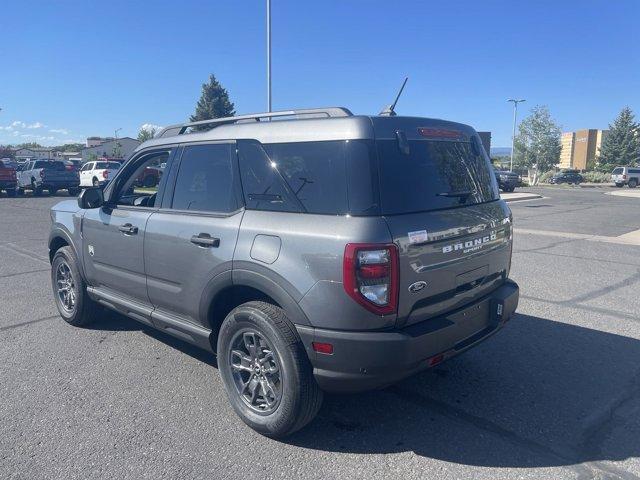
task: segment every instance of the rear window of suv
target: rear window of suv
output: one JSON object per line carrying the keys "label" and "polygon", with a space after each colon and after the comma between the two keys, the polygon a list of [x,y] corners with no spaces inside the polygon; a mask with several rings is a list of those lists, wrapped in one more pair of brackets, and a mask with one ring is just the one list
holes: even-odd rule
{"label": "rear window of suv", "polygon": [[483,203],[499,199],[495,176],[489,162],[480,152],[474,153],[470,142],[438,140],[408,140],[409,153],[400,152],[397,140],[381,140],[376,142],[378,147],[380,178],[380,198],[383,214],[395,214],[444,209]]}
{"label": "rear window of suv", "polygon": [[115,170],[119,169],[120,165],[119,163],[113,162],[98,162],[96,165],[95,169],[110,169]]}

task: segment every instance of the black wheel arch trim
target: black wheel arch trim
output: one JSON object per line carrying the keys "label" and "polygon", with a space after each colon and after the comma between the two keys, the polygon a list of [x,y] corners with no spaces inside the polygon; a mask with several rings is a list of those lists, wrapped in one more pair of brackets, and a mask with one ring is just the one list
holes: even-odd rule
{"label": "black wheel arch trim", "polygon": [[54,227],[51,231],[49,235],[48,243],[49,257],[51,262],[54,254],[51,251],[55,240],[60,239],[64,240],[67,245],[72,249],[77,260],[77,267],[84,280],[86,281],[83,262],[82,257],[79,253],[71,236],[67,230],[61,227]]}
{"label": "black wheel arch trim", "polygon": [[234,267],[232,273],[232,277],[233,285],[239,285],[254,288],[263,292],[277,302],[294,324],[312,326],[306,315],[298,303],[303,296],[303,294],[295,289],[287,280],[275,272],[265,267],[248,262],[234,262]]}

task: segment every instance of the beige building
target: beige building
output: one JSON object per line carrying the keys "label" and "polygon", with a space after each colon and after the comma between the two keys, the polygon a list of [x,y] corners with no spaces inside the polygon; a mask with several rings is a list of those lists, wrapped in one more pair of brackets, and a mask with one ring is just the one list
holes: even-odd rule
{"label": "beige building", "polygon": [[589,129],[585,129],[572,132],[567,132],[562,134],[561,141],[561,151],[559,167],[563,169],[569,169],[586,170],[593,165],[593,163],[598,156],[601,145],[608,132],[607,130]]}

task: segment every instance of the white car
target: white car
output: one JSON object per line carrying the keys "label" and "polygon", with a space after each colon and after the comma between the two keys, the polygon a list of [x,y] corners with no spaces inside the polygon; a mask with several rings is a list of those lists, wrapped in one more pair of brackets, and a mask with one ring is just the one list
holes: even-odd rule
{"label": "white car", "polygon": [[640,167],[634,167],[623,166],[617,167],[612,171],[611,178],[612,182],[615,183],[616,187],[622,187],[626,184],[629,188],[634,188],[640,185]]}
{"label": "white car", "polygon": [[112,178],[114,177],[120,167],[120,163],[109,161],[90,161],[83,165],[79,172],[80,178],[80,187],[103,186]]}

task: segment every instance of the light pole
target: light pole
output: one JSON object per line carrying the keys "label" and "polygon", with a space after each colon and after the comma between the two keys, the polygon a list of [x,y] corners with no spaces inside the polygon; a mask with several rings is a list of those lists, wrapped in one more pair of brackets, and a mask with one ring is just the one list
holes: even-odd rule
{"label": "light pole", "polygon": [[507,102],[513,102],[514,106],[513,124],[512,145],[510,163],[510,171],[513,171],[513,165],[515,145],[516,126],[517,116],[517,107],[518,103],[525,102],[525,99],[508,99]]}
{"label": "light pole", "polygon": [[267,4],[266,6],[267,10],[266,14],[267,26],[267,92],[268,108],[268,112],[272,112],[272,103],[271,80],[271,0],[267,0]]}

